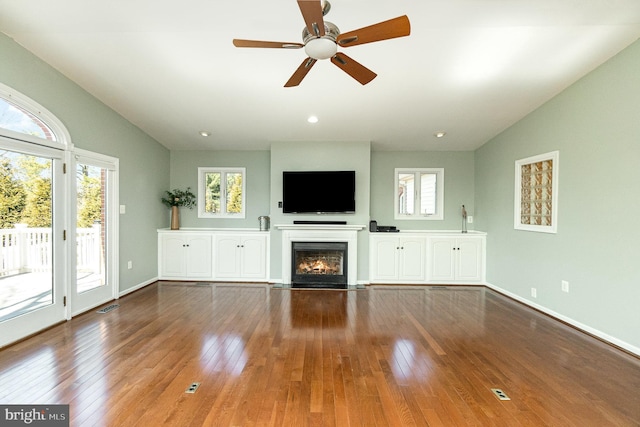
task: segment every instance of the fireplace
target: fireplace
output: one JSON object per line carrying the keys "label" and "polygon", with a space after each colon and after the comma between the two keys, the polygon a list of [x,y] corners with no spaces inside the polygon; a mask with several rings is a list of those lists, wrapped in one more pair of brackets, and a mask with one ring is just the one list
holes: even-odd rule
{"label": "fireplace", "polygon": [[282,252],[282,265],[281,270],[283,286],[292,286],[292,264],[293,259],[292,252],[292,243],[303,242],[325,243],[330,242],[338,242],[347,243],[347,253],[345,257],[345,263],[349,265],[346,272],[347,288],[356,288],[357,284],[358,250],[358,232],[367,227],[363,225],[325,224],[277,224],[273,227],[278,230],[282,230],[282,242],[281,246]]}
{"label": "fireplace", "polygon": [[348,242],[305,242],[293,241],[291,245],[291,281],[292,287],[307,287],[330,288],[346,289],[348,284],[347,267]]}

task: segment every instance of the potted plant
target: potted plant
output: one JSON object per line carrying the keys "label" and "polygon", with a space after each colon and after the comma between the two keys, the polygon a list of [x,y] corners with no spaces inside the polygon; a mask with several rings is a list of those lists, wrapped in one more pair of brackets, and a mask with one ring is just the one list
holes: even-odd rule
{"label": "potted plant", "polygon": [[196,201],[196,197],[190,190],[190,186],[185,190],[174,189],[173,191],[166,191],[166,196],[161,199],[162,203],[171,209],[171,230],[177,230],[180,228],[179,213],[179,207],[185,207],[191,209],[195,206]]}

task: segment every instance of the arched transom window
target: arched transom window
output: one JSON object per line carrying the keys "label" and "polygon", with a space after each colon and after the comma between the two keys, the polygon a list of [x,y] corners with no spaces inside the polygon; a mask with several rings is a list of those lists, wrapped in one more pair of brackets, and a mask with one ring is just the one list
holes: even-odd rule
{"label": "arched transom window", "polygon": [[0,82],[0,135],[57,149],[68,150],[73,149],[70,136],[65,126],[54,114],[38,103],[26,96],[5,85]]}
{"label": "arched transom window", "polygon": [[20,133],[33,136],[51,141],[57,141],[56,136],[52,129],[44,122],[25,109],[1,97],[0,98],[0,128],[2,128]]}

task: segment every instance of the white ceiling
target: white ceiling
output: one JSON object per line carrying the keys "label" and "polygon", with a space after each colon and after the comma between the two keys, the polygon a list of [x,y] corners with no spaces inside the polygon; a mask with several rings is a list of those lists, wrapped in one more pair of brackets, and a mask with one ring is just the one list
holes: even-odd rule
{"label": "white ceiling", "polygon": [[[234,48],[232,38],[300,42],[304,22],[295,0],[235,0],[231,1],[193,0],[115,0],[99,2],[83,0],[0,0],[0,30],[48,63],[170,149],[268,149],[272,141],[371,141],[374,150],[474,150],[640,37],[640,0],[331,0],[332,9],[325,18],[345,32],[406,14],[411,22],[411,36],[340,49],[379,75],[364,87],[327,60],[316,64],[298,88],[282,87],[306,56],[303,50]],[[314,113],[320,121],[312,125],[305,120]],[[439,140],[432,135],[441,130],[448,134]],[[199,136],[201,129],[213,133],[209,138]]]}

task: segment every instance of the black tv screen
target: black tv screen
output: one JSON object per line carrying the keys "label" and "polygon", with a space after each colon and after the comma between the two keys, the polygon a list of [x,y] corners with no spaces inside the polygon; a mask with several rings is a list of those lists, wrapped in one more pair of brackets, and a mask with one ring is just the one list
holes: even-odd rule
{"label": "black tv screen", "polygon": [[283,171],[283,213],[355,213],[355,171]]}

